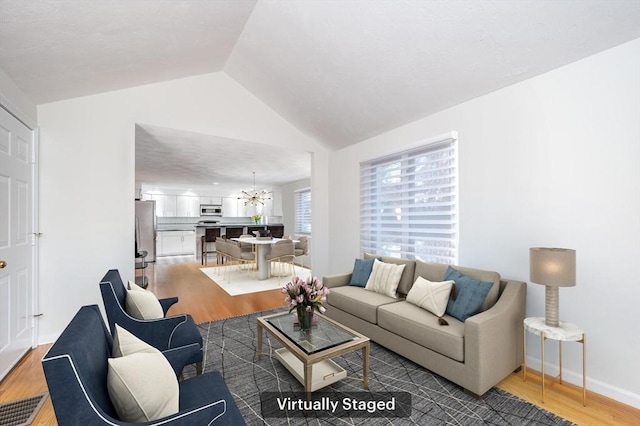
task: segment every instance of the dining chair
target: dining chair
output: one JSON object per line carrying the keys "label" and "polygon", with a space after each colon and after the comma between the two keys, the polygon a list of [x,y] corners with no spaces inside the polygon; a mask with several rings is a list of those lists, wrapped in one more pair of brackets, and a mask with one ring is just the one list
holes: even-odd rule
{"label": "dining chair", "polygon": [[[295,276],[295,268],[293,262],[295,257],[294,244],[292,240],[283,239],[272,245],[270,253],[266,256],[266,260],[270,262],[274,267],[274,262],[277,262],[275,266],[277,267],[278,271],[279,282],[283,272],[281,270],[284,262],[290,266],[291,277]],[[271,269],[272,274],[273,276],[273,267]]]}

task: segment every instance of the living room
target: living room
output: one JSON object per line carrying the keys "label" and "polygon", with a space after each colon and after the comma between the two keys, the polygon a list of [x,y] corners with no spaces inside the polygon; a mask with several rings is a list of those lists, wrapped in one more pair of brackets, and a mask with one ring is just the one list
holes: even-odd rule
{"label": "living room", "polygon": [[[59,100],[35,103],[22,91],[15,75],[0,72],[2,100],[31,119],[39,129],[39,203],[38,292],[38,345],[53,342],[81,305],[100,303],[98,281],[110,267],[133,272],[133,214],[135,123],[144,123],[312,152],[313,227],[312,254],[313,273],[320,276],[351,270],[355,258],[360,257],[360,163],[419,146],[427,139],[453,131],[458,133],[459,171],[459,265],[499,271],[503,276],[528,282],[526,316],[543,316],[545,304],[544,287],[529,282],[529,247],[541,246],[570,247],[577,251],[577,286],[561,290],[560,318],[579,325],[588,333],[587,389],[640,409],[640,345],[639,320],[640,282],[624,270],[640,259],[640,178],[638,170],[640,130],[640,45],[637,20],[631,36],[611,45],[597,47],[586,57],[566,58],[561,66],[486,93],[479,91],[464,100],[421,115],[403,117],[397,125],[338,149],[294,124],[224,70]],[[566,345],[564,365],[567,382],[580,384],[582,353],[578,345]],[[540,369],[540,346],[533,337],[527,343],[527,364]],[[89,214],[81,214],[85,206],[99,206]],[[626,2],[632,5],[631,15],[637,17],[637,2]],[[550,368],[557,366],[557,358],[550,352]]]}

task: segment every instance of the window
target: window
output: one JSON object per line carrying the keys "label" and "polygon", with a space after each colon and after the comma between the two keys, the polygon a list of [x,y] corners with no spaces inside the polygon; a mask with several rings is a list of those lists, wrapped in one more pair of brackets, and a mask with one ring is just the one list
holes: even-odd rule
{"label": "window", "polygon": [[311,191],[310,187],[305,189],[297,190],[295,193],[295,233],[300,234],[311,235]]}
{"label": "window", "polygon": [[361,216],[361,248],[363,252],[440,263],[455,264],[457,259],[458,198],[457,175],[457,136],[453,133],[444,137],[439,137],[419,148],[361,164],[361,194],[360,198]]}

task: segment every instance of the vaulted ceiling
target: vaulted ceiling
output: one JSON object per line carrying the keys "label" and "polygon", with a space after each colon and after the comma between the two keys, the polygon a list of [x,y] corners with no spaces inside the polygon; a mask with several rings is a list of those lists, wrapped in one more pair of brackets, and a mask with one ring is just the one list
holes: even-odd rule
{"label": "vaulted ceiling", "polygon": [[311,1],[259,0],[171,1],[121,0],[0,0],[0,67],[37,104],[205,73],[224,71],[296,127],[336,150],[454,105],[640,37],[640,0],[480,1],[325,0]]}

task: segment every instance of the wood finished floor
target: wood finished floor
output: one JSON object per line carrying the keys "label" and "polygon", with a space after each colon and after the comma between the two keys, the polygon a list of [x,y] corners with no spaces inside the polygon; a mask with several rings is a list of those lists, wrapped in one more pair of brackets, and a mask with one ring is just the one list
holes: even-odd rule
{"label": "wood finished floor", "polygon": [[[284,297],[279,290],[236,296],[230,296],[219,287],[213,283],[199,270],[200,264],[194,262],[192,257],[163,258],[146,270],[150,281],[148,288],[159,297],[178,296],[180,300],[170,309],[169,314],[188,313],[199,323],[265,310],[284,307]],[[568,384],[560,384],[551,378],[547,379],[546,403],[541,403],[540,374],[528,369],[528,379],[525,383],[522,378],[522,373],[512,374],[501,382],[498,387],[575,423],[581,425],[640,425],[640,410],[588,391],[587,407],[582,406],[581,389]],[[38,394],[47,390],[41,364],[41,360],[50,345],[42,345],[28,353],[24,358],[0,384],[0,403]],[[48,398],[32,425],[57,425],[50,398]]]}

